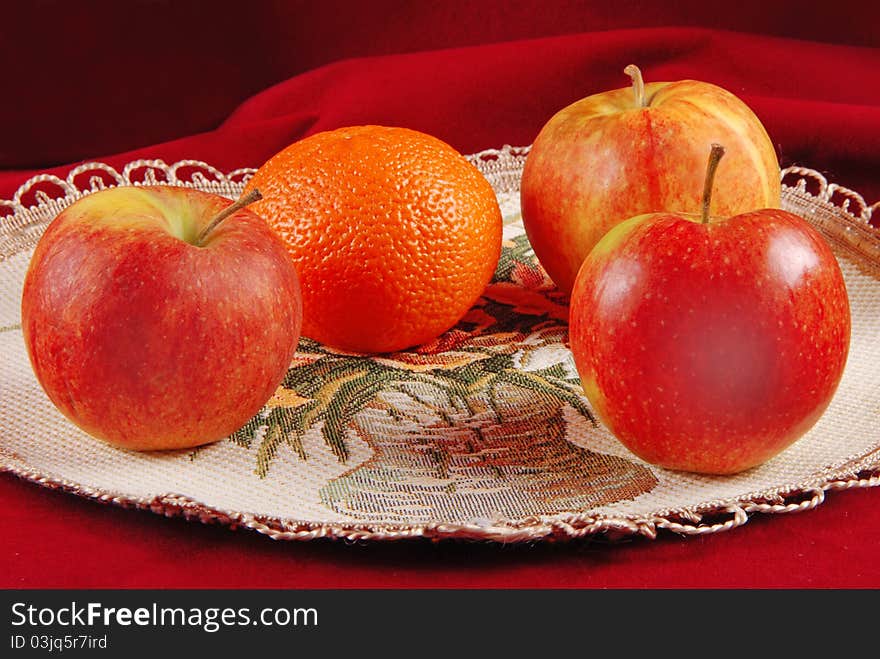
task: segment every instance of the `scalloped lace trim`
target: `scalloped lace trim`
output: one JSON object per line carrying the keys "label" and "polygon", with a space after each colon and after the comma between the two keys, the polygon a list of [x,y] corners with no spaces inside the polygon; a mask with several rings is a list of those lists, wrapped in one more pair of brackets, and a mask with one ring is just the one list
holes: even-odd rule
{"label": "scalloped lace trim", "polygon": [[[242,168],[226,173],[201,160],[187,159],[168,164],[160,159],[138,159],[125,164],[121,172],[109,165],[97,161],[84,163],[72,169],[64,179],[52,174],[40,174],[32,177],[20,185],[11,200],[0,200],[0,208],[5,207],[16,213],[67,199],[72,201],[84,195],[115,185],[153,185],[162,184],[204,188],[216,188],[221,193],[238,192],[255,172],[256,168]],[[818,170],[793,165],[781,171],[783,185],[795,193],[806,194],[837,207],[855,219],[867,224],[880,206],[880,202],[869,205],[862,195],[848,188],[828,181]],[[501,195],[518,191],[522,165],[531,147],[506,145],[500,149],[489,149],[465,156],[486,175],[492,178],[497,192]],[[35,203],[26,203],[30,197]],[[54,188],[55,194],[48,192]]]}

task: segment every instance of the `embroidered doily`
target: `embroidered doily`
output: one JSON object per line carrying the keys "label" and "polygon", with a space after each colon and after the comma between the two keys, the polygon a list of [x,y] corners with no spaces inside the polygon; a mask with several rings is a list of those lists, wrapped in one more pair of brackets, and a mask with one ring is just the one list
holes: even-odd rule
{"label": "embroidered doily", "polygon": [[20,330],[20,291],[31,253],[45,226],[62,209],[85,194],[107,186],[163,183],[195,187],[236,198],[254,169],[223,173],[200,161],[135,161],[120,172],[101,163],[86,163],[63,178],[42,174],[25,183],[11,199],[0,203],[0,468],[33,482],[106,502],[254,530],[277,539],[339,538],[381,540],[414,537],[482,539],[509,542],[595,535],[654,537],[662,529],[690,536],[735,528],[756,513],[781,513],[817,507],[829,490],[880,485],[880,436],[876,429],[880,397],[880,236],[869,223],[873,211],[858,194],[830,183],[814,170],[792,167],[783,172],[783,207],[807,218],[824,233],[838,254],[851,300],[853,327],[849,362],[835,398],[818,424],[793,446],[761,467],[731,477],[708,477],[662,470],[639,460],[594,421],[565,342],[567,307],[534,259],[519,216],[519,180],[528,148],[506,147],[469,156],[494,186],[505,218],[504,247],[496,275],[479,302],[455,329],[417,350],[370,358],[342,355],[304,338],[284,383],[262,411],[229,439],[192,451],[137,453],[114,448],[84,435],[55,410],[33,377]]}

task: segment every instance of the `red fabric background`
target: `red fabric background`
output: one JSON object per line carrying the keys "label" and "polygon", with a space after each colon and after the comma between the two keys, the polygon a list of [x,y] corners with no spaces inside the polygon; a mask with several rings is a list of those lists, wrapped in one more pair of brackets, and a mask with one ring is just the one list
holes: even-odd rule
{"label": "red fabric background", "polygon": [[[318,131],[361,122],[402,125],[435,134],[465,153],[506,144],[528,145],[552,113],[585,94],[628,85],[623,66],[637,62],[648,80],[695,78],[725,86],[753,107],[777,145],[782,166],[800,164],[820,170],[833,181],[861,192],[869,203],[880,201],[880,10],[849,3],[760,2],[741,0],[730,10],[711,3],[529,1],[416,3],[387,0],[367,3],[326,2],[182,3],[160,0],[117,3],[100,1],[84,4],[40,1],[0,10],[4,34],[0,47],[5,96],[0,108],[0,198],[9,198],[28,177],[45,170],[63,174],[81,161],[100,160],[119,167],[134,158],[202,159],[225,171],[259,164],[292,141]],[[830,494],[825,504],[810,512],[754,519],[732,532],[688,540],[670,535],[618,544],[583,542],[505,547],[471,543],[364,545],[322,541],[298,544],[96,504],[1,475],[0,488],[0,587],[879,587],[880,488]]]}

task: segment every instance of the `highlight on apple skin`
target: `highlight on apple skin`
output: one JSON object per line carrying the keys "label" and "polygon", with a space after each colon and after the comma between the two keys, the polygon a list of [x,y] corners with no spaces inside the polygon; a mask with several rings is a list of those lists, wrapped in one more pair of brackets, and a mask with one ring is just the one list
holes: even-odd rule
{"label": "highlight on apple skin", "polygon": [[722,143],[728,151],[716,181],[713,205],[715,214],[728,216],[761,208],[779,208],[781,201],[781,175],[775,147],[755,113],[735,95],[716,85],[696,80],[644,83],[639,69],[631,64],[625,71],[633,80],[633,86],[595,94],[566,106],[548,120],[535,139],[526,160],[521,183],[521,206],[523,223],[538,260],[561,291],[570,294],[580,265],[596,243],[616,224],[639,214],[658,212],[699,212],[706,157],[712,143]]}
{"label": "highlight on apple skin", "polygon": [[842,377],[849,349],[851,319],[847,292],[839,264],[824,238],[802,218],[781,209],[762,209],[725,218],[669,213],[639,215],[616,226],[593,249],[579,270],[570,305],[570,342],[586,396],[601,420],[624,445],[647,462],[671,469],[712,474],[732,474],[764,463],[804,435],[827,409]]}
{"label": "highlight on apple skin", "polygon": [[60,213],[47,228],[33,254],[24,283],[22,298],[22,330],[34,373],[51,401],[67,418],[91,435],[120,447],[141,450],[187,448],[219,440],[241,427],[269,400],[287,371],[299,340],[302,314],[298,276],[283,244],[257,214],[218,195],[180,186],[115,187],[85,196]]}

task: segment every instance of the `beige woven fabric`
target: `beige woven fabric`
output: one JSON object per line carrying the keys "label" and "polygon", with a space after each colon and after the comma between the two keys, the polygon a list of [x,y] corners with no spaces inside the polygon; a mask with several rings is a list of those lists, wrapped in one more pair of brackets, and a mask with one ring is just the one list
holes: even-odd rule
{"label": "beige woven fabric", "polygon": [[[504,249],[498,271],[485,296],[456,328],[423,349],[375,358],[344,356],[304,338],[283,386],[262,412],[231,438],[192,452],[136,453],[109,447],[77,430],[54,409],[31,373],[20,330],[20,289],[33,247],[52,216],[83,194],[103,186],[163,182],[188,185],[236,198],[252,169],[224,174],[201,162],[137,161],[120,172],[93,162],[74,169],[65,180],[43,175],[29,182],[0,206],[0,295],[0,468],[38,483],[106,501],[254,529],[279,539],[305,539],[326,536],[377,540],[421,536],[489,539],[507,542],[598,534],[655,536],[659,529],[697,535],[737,527],[753,513],[799,511],[821,504],[828,489],[880,485],[880,237],[867,223],[872,211],[857,194],[830,184],[814,171],[793,168],[784,172],[784,206],[806,217],[823,231],[838,253],[851,300],[853,326],[850,356],[838,393],[820,422],[790,449],[761,467],[730,477],[710,477],[667,471],[642,462],[593,421],[565,342],[567,309],[531,254],[519,216],[518,183],[527,149],[507,147],[470,156],[494,186],[505,218]],[[335,394],[334,379],[345,376],[356,385],[348,399]]]}

